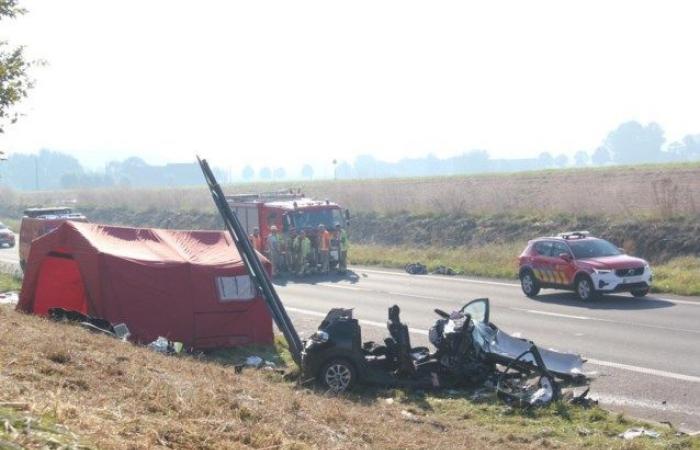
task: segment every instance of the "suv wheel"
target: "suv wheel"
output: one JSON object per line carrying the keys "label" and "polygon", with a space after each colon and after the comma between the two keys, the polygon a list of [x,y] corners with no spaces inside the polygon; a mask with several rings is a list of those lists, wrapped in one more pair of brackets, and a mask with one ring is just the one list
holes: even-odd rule
{"label": "suv wheel", "polygon": [[642,297],[646,296],[649,292],[649,288],[642,288],[644,289],[640,289],[632,290],[631,293],[634,297]]}
{"label": "suv wheel", "polygon": [[596,299],[598,295],[597,291],[596,291],[590,278],[586,276],[581,276],[576,282],[575,287],[578,298],[583,301],[590,301]]}
{"label": "suv wheel", "polygon": [[526,296],[531,298],[536,296],[540,292],[540,287],[538,282],[535,278],[532,272],[528,270],[522,274],[521,279],[521,288],[523,292]]}
{"label": "suv wheel", "polygon": [[357,378],[357,374],[353,365],[344,359],[334,359],[323,365],[319,373],[319,380],[324,387],[335,393],[344,392],[351,389],[355,383]]}

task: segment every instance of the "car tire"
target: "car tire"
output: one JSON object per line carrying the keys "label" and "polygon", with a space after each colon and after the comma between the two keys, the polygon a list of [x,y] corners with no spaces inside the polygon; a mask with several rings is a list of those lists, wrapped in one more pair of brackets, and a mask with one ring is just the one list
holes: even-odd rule
{"label": "car tire", "polygon": [[522,273],[520,278],[521,284],[521,288],[524,294],[528,297],[532,298],[538,295],[541,288],[539,284],[532,271],[528,270]]}
{"label": "car tire", "polygon": [[587,276],[581,276],[576,280],[575,287],[575,291],[578,298],[582,301],[588,302],[596,299],[599,295],[595,288],[591,279]]}
{"label": "car tire", "polygon": [[353,364],[346,359],[336,358],[328,362],[322,366],[319,372],[318,380],[323,387],[334,393],[346,392],[353,388],[357,380],[357,372]]}
{"label": "car tire", "polygon": [[649,288],[642,288],[644,289],[640,289],[632,290],[631,293],[634,297],[640,298],[646,296],[649,292]]}

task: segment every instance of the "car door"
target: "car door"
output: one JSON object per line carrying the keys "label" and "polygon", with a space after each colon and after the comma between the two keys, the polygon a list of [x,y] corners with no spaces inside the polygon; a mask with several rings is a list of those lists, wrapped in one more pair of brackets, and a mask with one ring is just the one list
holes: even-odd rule
{"label": "car door", "polygon": [[[573,256],[567,244],[563,242],[558,242],[554,241],[552,247],[552,252],[554,276],[557,280],[557,284],[565,286],[572,284],[576,271],[573,259]],[[567,256],[561,256],[563,255],[569,255]]]}
{"label": "car door", "polygon": [[539,241],[534,244],[534,254],[532,263],[535,276],[540,283],[547,284],[557,284],[553,275],[555,263],[552,257],[552,241]]}
{"label": "car door", "polygon": [[472,319],[477,322],[489,323],[490,307],[488,298],[480,298],[471,301],[464,306],[460,311],[464,314],[469,314]]}

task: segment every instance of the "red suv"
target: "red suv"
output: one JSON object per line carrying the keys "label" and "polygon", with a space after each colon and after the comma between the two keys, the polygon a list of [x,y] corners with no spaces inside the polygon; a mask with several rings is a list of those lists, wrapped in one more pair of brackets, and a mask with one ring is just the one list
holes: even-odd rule
{"label": "red suv", "polygon": [[629,292],[636,297],[644,297],[649,291],[652,280],[652,271],[647,261],[628,255],[608,241],[590,236],[588,232],[568,232],[555,237],[544,237],[530,241],[525,249],[519,257],[519,276],[523,292],[529,297],[535,297],[542,288],[551,288],[573,290],[582,301],[594,300],[599,294],[618,292]]}

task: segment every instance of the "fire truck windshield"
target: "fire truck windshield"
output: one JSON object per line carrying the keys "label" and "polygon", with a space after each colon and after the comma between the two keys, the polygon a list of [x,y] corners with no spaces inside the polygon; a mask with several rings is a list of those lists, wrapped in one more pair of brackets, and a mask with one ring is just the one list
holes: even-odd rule
{"label": "fire truck windshield", "polygon": [[299,229],[317,228],[321,224],[325,225],[327,229],[332,230],[337,222],[344,226],[343,216],[341,210],[336,208],[328,208],[326,209],[316,209],[298,210],[289,216],[291,216],[294,228]]}

